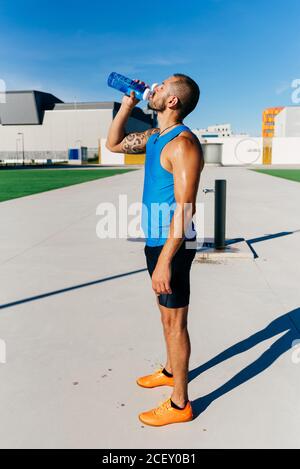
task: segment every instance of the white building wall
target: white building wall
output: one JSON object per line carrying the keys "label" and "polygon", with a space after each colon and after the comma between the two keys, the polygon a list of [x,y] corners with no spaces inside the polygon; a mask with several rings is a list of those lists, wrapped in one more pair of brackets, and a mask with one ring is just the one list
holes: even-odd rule
{"label": "white building wall", "polygon": [[207,132],[216,133],[218,133],[221,137],[224,133],[225,135],[226,136],[230,136],[232,132],[231,131],[231,124],[215,124],[217,125],[208,126],[207,128]]}
{"label": "white building wall", "polygon": [[275,116],[274,121],[274,136],[277,137],[283,137],[285,136],[286,128],[286,112],[287,108],[285,108],[282,110]]}
{"label": "white building wall", "polygon": [[20,132],[24,134],[24,141],[25,151],[66,151],[70,148],[85,146],[93,148],[98,148],[98,139],[107,134],[112,118],[112,109],[90,110],[77,110],[53,110],[45,112],[44,120],[42,125],[5,126],[0,125],[0,151],[16,151],[16,140],[22,138],[17,134]]}
{"label": "white building wall", "polygon": [[287,115],[286,132],[284,136],[287,137],[300,137],[300,106],[294,107],[288,107],[287,110]]}
{"label": "white building wall", "polygon": [[241,138],[230,137],[224,139],[223,143],[222,154],[222,165],[232,165],[255,164],[262,164],[263,150],[263,139],[259,137],[246,137]]}
{"label": "white building wall", "polygon": [[[28,159],[34,158],[40,160],[49,158],[59,160],[68,158],[68,149],[72,148],[87,147],[92,154],[97,153],[99,142],[102,138],[106,138],[113,118],[113,109],[60,109],[45,112],[43,123],[42,125],[0,125],[0,159],[13,160],[16,158],[20,159],[22,151],[22,136],[18,135],[19,131],[24,134],[24,140],[25,158]],[[151,126],[134,117],[129,117],[127,126],[131,132],[136,131],[142,131]]]}
{"label": "white building wall", "polygon": [[275,117],[274,122],[275,126],[274,131],[274,137],[300,137],[300,106],[289,106],[291,107],[286,107]]}
{"label": "white building wall", "polygon": [[272,139],[272,164],[300,164],[300,137],[277,137]]}
{"label": "white building wall", "polygon": [[[45,112],[43,123],[42,125],[0,125],[0,160],[13,161],[22,159],[22,136],[18,135],[21,131],[24,135],[25,160],[35,159],[37,161],[42,161],[47,159],[58,160],[68,160],[68,150],[72,148],[87,147],[90,155],[93,156],[98,153],[98,148],[101,138],[106,138],[113,118],[113,109],[60,109]],[[127,126],[131,131],[142,131],[151,126],[134,117],[130,117]]]}
{"label": "white building wall", "polygon": [[[199,138],[203,137],[208,134],[212,134],[217,135],[220,137],[229,137],[232,135],[231,126],[230,124],[219,124],[221,125],[209,126],[205,129],[192,129],[192,132]],[[214,138],[216,137],[211,137]]]}

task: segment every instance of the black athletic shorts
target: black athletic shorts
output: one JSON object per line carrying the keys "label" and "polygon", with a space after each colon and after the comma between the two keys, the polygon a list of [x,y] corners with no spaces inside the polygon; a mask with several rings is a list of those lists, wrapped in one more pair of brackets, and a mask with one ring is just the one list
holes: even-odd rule
{"label": "black athletic shorts", "polygon": [[[190,294],[190,271],[192,263],[196,253],[196,246],[192,248],[186,249],[186,243],[193,241],[196,245],[196,237],[192,240],[185,240],[175,254],[171,262],[171,279],[170,286],[173,294],[160,294],[158,298],[159,304],[168,308],[179,308],[187,306],[189,304]],[[146,258],[148,272],[151,278],[159,257],[164,245],[152,247],[145,244],[144,250]]]}

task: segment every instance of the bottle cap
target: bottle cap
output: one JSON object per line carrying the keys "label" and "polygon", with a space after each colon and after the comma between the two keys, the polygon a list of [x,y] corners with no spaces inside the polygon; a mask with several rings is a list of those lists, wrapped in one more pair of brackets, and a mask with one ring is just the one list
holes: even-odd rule
{"label": "bottle cap", "polygon": [[150,88],[146,88],[143,94],[143,100],[147,100],[149,97],[151,93],[151,89]]}
{"label": "bottle cap", "polygon": [[159,85],[157,84],[159,83],[153,83],[151,87],[151,91],[154,91],[154,88]]}

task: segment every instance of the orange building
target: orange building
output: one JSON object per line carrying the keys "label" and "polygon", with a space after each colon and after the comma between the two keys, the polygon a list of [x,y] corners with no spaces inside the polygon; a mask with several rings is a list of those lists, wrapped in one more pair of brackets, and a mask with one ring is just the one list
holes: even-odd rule
{"label": "orange building", "polygon": [[268,108],[263,111],[262,121],[262,136],[265,137],[273,137],[274,135],[274,122],[275,116],[284,108],[282,107],[271,107],[273,108]]}

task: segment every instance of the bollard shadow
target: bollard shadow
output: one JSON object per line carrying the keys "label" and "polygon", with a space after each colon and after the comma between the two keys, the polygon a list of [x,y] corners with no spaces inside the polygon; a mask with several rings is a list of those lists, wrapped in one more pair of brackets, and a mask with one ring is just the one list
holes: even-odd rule
{"label": "bollard shadow", "polygon": [[193,401],[192,405],[195,418],[203,413],[212,402],[261,373],[274,363],[276,359],[287,351],[292,348],[294,340],[300,339],[300,308],[297,308],[274,320],[265,328],[232,346],[205,363],[194,369],[189,372],[189,382],[206,371],[238,354],[245,352],[260,343],[281,333],[287,332],[277,340],[256,360],[242,370],[220,387],[208,394],[200,397]]}
{"label": "bollard shadow", "polygon": [[[266,241],[272,239],[289,235],[299,232],[300,232],[300,228],[292,231],[284,231],[250,239],[240,238],[238,238],[226,239],[225,244],[227,246],[243,241],[247,243],[253,254],[254,258],[258,258],[259,257],[253,246],[253,244],[260,242]],[[197,251],[201,251],[214,246],[214,241],[213,240],[204,242],[203,246]]]}
{"label": "bollard shadow", "polygon": [[284,236],[290,235],[296,233],[300,231],[299,229],[296,230],[287,232],[285,231],[277,233],[267,235],[250,239],[246,240],[245,240],[250,248],[254,255],[254,258],[258,258],[258,256],[255,250],[252,245],[256,243],[272,239]]}

